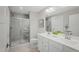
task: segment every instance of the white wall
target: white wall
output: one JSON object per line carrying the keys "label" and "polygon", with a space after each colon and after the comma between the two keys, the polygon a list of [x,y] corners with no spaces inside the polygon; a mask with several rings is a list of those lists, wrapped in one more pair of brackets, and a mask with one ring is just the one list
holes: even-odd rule
{"label": "white wall", "polygon": [[79,36],[79,14],[72,14],[74,15],[69,15],[69,30],[73,32],[71,33],[76,36]]}
{"label": "white wall", "polygon": [[39,17],[37,13],[35,13],[31,12],[30,15],[30,38],[36,38],[37,37],[38,29],[38,21]]}
{"label": "white wall", "polygon": [[6,47],[6,44],[9,43],[9,22],[10,18],[8,17],[10,16],[9,13],[10,15],[9,10],[7,6],[0,6],[0,51],[5,51]]}

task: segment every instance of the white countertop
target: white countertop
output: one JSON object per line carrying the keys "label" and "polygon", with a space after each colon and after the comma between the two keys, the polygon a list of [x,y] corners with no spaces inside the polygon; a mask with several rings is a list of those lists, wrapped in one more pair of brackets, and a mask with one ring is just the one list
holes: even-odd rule
{"label": "white countertop", "polygon": [[59,43],[72,48],[79,51],[79,37],[75,37],[75,36],[70,39],[72,40],[65,39],[65,36],[64,35],[56,36],[52,34],[44,33],[40,33],[42,34],[37,34],[43,36],[44,37],[52,40]]}

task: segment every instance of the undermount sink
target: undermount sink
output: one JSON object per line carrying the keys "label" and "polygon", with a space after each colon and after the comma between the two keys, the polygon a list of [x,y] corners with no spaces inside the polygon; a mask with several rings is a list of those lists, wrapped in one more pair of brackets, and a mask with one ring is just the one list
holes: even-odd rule
{"label": "undermount sink", "polygon": [[54,34],[50,32],[48,32],[47,35],[55,36],[59,36],[64,35],[60,33],[58,34]]}

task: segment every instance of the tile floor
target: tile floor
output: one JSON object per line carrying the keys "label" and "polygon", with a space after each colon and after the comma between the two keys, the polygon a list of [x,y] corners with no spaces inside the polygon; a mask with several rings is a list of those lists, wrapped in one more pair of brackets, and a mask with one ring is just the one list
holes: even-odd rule
{"label": "tile floor", "polygon": [[9,52],[39,52],[38,48],[37,47],[37,43],[36,42],[34,43],[35,42],[27,43],[29,42],[25,43],[26,42],[22,43],[22,41],[20,42],[23,44],[18,44],[18,42],[11,46],[9,50]]}

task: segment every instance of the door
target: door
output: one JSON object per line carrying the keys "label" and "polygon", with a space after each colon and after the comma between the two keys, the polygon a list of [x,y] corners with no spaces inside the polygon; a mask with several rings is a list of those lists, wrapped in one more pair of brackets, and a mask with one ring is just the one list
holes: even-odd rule
{"label": "door", "polygon": [[11,32],[11,42],[21,40],[19,41],[25,42],[26,39],[27,42],[30,41],[30,36],[29,32],[30,32],[29,19],[19,18],[12,18],[11,21],[11,28],[10,26]]}
{"label": "door", "polygon": [[22,26],[21,27],[22,34],[22,38],[27,41],[30,41],[30,30],[29,19],[25,19],[21,20],[22,25],[21,23]]}
{"label": "door", "polygon": [[8,6],[0,6],[0,52],[4,52],[9,50],[8,49],[7,44],[9,44],[9,19],[10,21],[9,16],[9,11]]}

